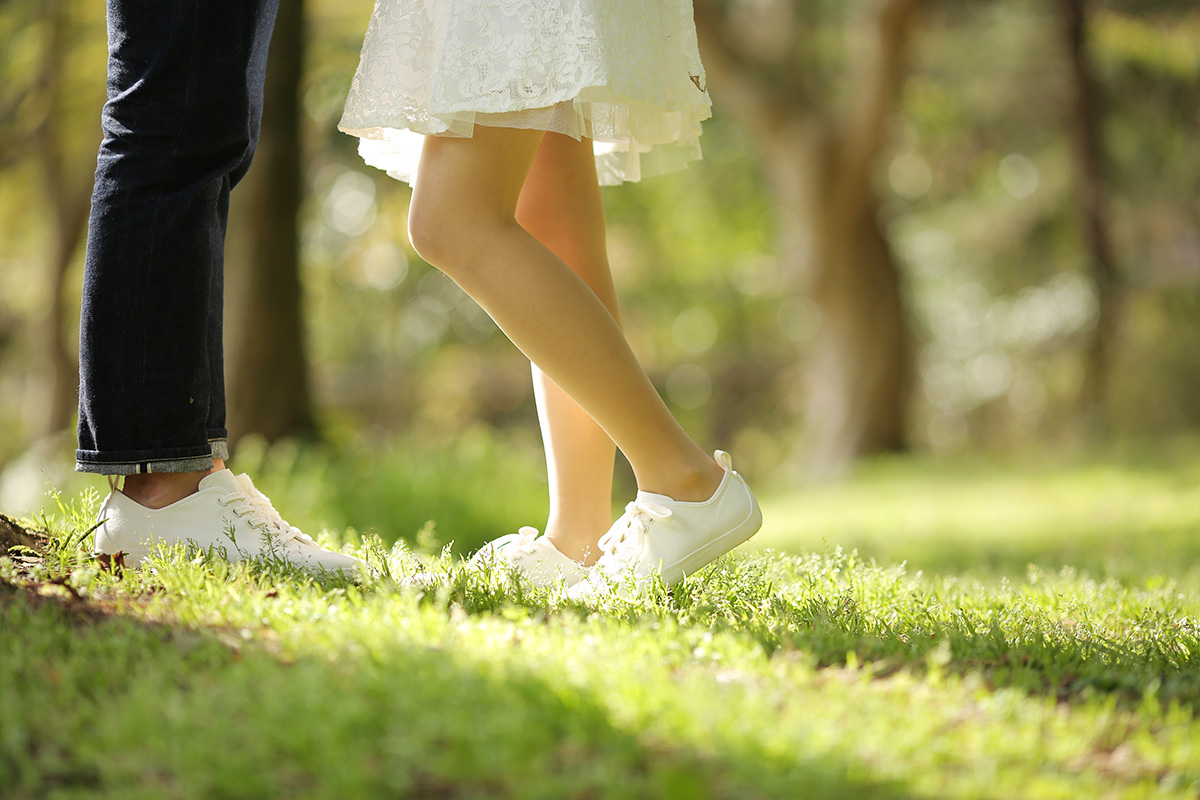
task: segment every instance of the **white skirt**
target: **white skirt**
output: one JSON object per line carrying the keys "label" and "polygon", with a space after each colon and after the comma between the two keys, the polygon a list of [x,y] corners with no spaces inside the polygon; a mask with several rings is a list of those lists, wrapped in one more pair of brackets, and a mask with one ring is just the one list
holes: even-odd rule
{"label": "white skirt", "polygon": [[709,117],[711,106],[697,45],[691,0],[377,0],[339,129],[360,138],[359,152],[367,163],[402,181],[413,183],[424,135],[471,137],[475,125],[537,129],[593,139],[600,184],[617,184],[680,169],[700,157],[701,121]]}

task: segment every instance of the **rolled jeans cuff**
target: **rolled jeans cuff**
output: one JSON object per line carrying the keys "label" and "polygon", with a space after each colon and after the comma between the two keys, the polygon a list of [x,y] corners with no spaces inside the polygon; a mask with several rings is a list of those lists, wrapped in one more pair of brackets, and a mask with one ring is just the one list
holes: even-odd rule
{"label": "rolled jeans cuff", "polygon": [[126,457],[124,453],[110,454],[77,450],[75,471],[79,472],[108,475],[124,475],[150,473],[204,472],[212,468],[216,459],[227,460],[229,456],[228,439],[222,438],[209,440],[207,453],[160,454],[154,457]]}

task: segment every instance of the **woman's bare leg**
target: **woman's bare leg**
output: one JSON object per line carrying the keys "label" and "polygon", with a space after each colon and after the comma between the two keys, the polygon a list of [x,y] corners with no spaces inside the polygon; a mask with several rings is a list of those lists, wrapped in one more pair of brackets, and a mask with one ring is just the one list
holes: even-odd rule
{"label": "woman's bare leg", "polygon": [[685,501],[706,500],[722,481],[724,471],[680,428],[643,371],[612,314],[578,275],[515,220],[520,193],[544,136],[543,132],[477,126],[473,138],[427,137],[409,215],[410,240],[420,254],[455,280],[492,318],[521,351],[590,414],[629,459],[641,489]]}
{"label": "woman's bare leg", "polygon": [[[533,364],[533,383],[548,468],[550,507],[545,533],[558,550],[569,557],[589,565],[599,557],[597,542],[612,524],[612,481],[616,446],[599,425],[561,388]],[[605,223],[591,142],[549,132],[542,140],[519,197],[515,217],[520,225],[562,260],[584,281],[620,325],[618,304],[607,256]]]}

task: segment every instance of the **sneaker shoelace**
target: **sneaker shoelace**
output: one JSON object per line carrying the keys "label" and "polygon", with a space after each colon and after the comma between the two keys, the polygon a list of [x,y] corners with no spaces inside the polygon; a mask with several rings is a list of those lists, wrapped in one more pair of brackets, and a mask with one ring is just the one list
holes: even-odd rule
{"label": "sneaker shoelace", "polygon": [[503,543],[498,546],[492,544],[480,550],[471,560],[475,564],[492,563],[506,563],[511,564],[515,555],[519,553],[527,555],[537,555],[538,549],[534,543],[540,533],[536,528],[529,526],[524,526],[519,529],[515,539]]}
{"label": "sneaker shoelace", "polygon": [[538,529],[530,526],[522,526],[518,532],[518,539],[512,543],[512,547],[518,551],[527,555],[537,555],[538,549],[534,543],[539,535]]}
{"label": "sneaker shoelace", "polygon": [[217,502],[224,506],[235,506],[233,513],[240,517],[248,517],[251,525],[276,538],[281,544],[294,539],[305,542],[313,542],[311,538],[286,522],[266,497],[256,490],[250,492],[238,491],[226,495]]}
{"label": "sneaker shoelace", "polygon": [[597,565],[605,574],[614,575],[627,568],[637,559],[650,526],[656,521],[665,521],[671,517],[671,510],[658,504],[634,500],[627,504],[625,512],[613,527],[600,538],[598,545],[603,555]]}

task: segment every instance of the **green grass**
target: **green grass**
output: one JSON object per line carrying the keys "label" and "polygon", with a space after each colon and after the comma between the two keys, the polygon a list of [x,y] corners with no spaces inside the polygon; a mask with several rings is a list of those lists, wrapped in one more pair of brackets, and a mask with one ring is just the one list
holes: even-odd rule
{"label": "green grass", "polygon": [[[503,575],[467,576],[452,558],[353,534],[343,546],[368,558],[381,574],[362,586],[204,560],[181,552],[162,554],[144,571],[119,578],[82,559],[75,545],[89,523],[88,500],[66,505],[46,520],[52,537],[42,564],[0,561],[0,783],[5,797],[221,798],[294,797],[1041,798],[1196,797],[1200,787],[1200,594],[1197,590],[1197,462],[1158,467],[887,463],[870,466],[848,483],[767,498],[764,546],[721,561],[672,590],[633,604],[614,600],[590,610],[553,593],[528,590]],[[444,577],[427,591],[404,587],[403,577],[430,568]]]}
{"label": "green grass", "polygon": [[849,482],[816,486],[770,499],[768,522],[753,542],[757,546],[801,552],[839,546],[884,563],[905,562],[911,570],[950,574],[1021,578],[1030,564],[1053,571],[1066,567],[1135,584],[1161,575],[1185,580],[1200,589],[1200,459],[1193,453],[1187,457],[1074,463],[1059,459],[1026,460],[1008,465],[965,461],[918,463],[905,459],[885,460],[863,466]]}

